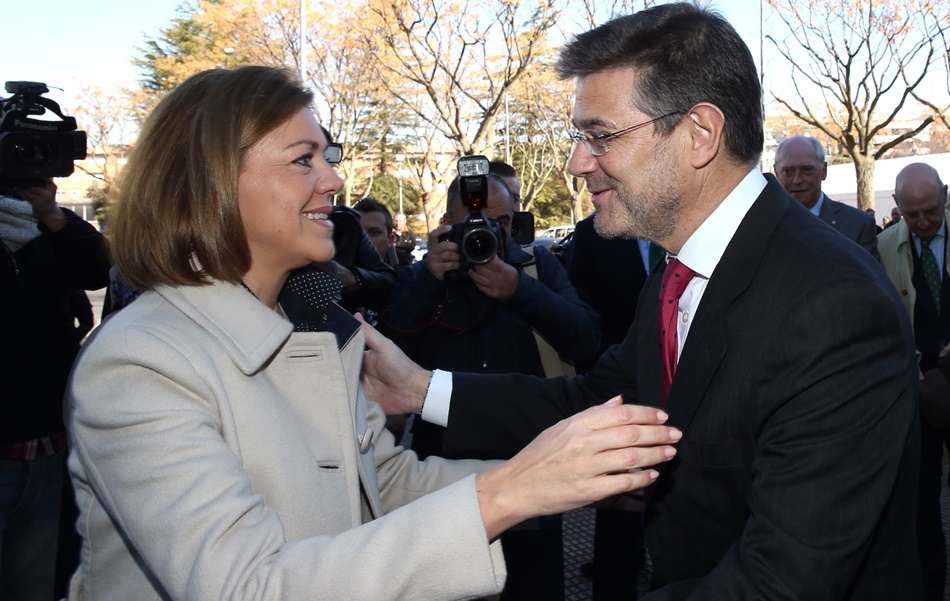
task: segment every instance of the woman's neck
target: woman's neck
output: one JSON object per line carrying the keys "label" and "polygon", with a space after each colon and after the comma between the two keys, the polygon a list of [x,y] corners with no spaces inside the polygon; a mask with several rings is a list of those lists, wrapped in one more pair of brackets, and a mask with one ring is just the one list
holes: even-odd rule
{"label": "woman's neck", "polygon": [[287,278],[287,273],[277,277],[272,276],[268,277],[261,277],[252,270],[245,274],[242,280],[243,285],[259,300],[268,307],[279,313],[278,300],[279,295]]}

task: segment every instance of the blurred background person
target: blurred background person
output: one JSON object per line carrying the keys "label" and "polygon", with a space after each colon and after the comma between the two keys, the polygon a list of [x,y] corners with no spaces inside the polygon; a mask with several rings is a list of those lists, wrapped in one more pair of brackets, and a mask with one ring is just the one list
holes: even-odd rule
{"label": "blurred background person", "polygon": [[401,212],[397,212],[393,217],[394,235],[393,244],[395,248],[399,266],[403,267],[413,263],[414,259],[412,253],[416,245],[415,236],[413,232],[408,229],[405,214]]}
{"label": "blurred background person", "polygon": [[782,141],[777,147],[774,160],[774,173],[785,190],[808,210],[846,237],[864,248],[879,260],[876,235],[877,231],[874,218],[861,210],[828,198],[822,191],[822,182],[827,178],[827,163],[825,159],[824,149],[817,139],[806,136],[793,136]]}
{"label": "blurred background person", "polygon": [[394,224],[392,216],[387,207],[374,198],[366,197],[357,202],[353,207],[360,215],[362,227],[380,255],[387,264],[394,268],[398,267],[398,261],[393,244],[394,240]]}
{"label": "blurred background person", "polygon": [[[896,178],[893,197],[904,218],[880,234],[878,246],[884,268],[897,290],[911,321],[922,380],[923,376],[947,360],[941,356],[950,339],[950,278],[947,273],[950,248],[947,244],[947,221],[950,215],[946,210],[947,188],[934,168],[924,163],[913,163],[901,169]],[[920,476],[917,500],[917,539],[924,579],[924,600],[939,601],[944,598],[946,575],[946,551],[941,512],[942,476],[942,461],[950,431],[934,417],[934,413],[943,413],[950,402],[945,390],[940,394],[931,396],[922,384],[919,393],[921,408],[920,429],[921,433]],[[933,404],[937,406],[934,412],[928,411]]]}

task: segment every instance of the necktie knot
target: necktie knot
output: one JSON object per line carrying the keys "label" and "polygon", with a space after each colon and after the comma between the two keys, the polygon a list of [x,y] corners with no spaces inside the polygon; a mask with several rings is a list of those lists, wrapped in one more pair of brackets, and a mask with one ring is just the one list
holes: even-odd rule
{"label": "necktie knot", "polygon": [[677,301],[682,295],[689,282],[694,276],[695,272],[675,258],[670,261],[664,274],[661,286],[660,299],[665,302],[670,303]]}

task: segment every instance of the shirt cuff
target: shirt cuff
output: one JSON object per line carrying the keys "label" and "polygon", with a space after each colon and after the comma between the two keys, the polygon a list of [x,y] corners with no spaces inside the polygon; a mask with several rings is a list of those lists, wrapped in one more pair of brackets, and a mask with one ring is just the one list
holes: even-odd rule
{"label": "shirt cuff", "polygon": [[448,425],[449,412],[453,387],[452,373],[437,369],[433,370],[427,393],[424,402],[421,418],[427,422],[444,427]]}

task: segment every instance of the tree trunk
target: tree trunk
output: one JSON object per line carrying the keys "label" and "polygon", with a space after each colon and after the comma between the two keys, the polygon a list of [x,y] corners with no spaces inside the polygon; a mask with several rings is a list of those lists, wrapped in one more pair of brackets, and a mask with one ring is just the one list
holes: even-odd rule
{"label": "tree trunk", "polygon": [[857,190],[857,208],[863,211],[869,208],[874,210],[875,206],[874,173],[875,169],[875,162],[873,157],[857,154],[855,158],[854,166],[856,174]]}
{"label": "tree trunk", "polygon": [[584,214],[583,201],[581,194],[577,193],[573,195],[572,202],[572,218],[574,223],[579,221],[586,217]]}

